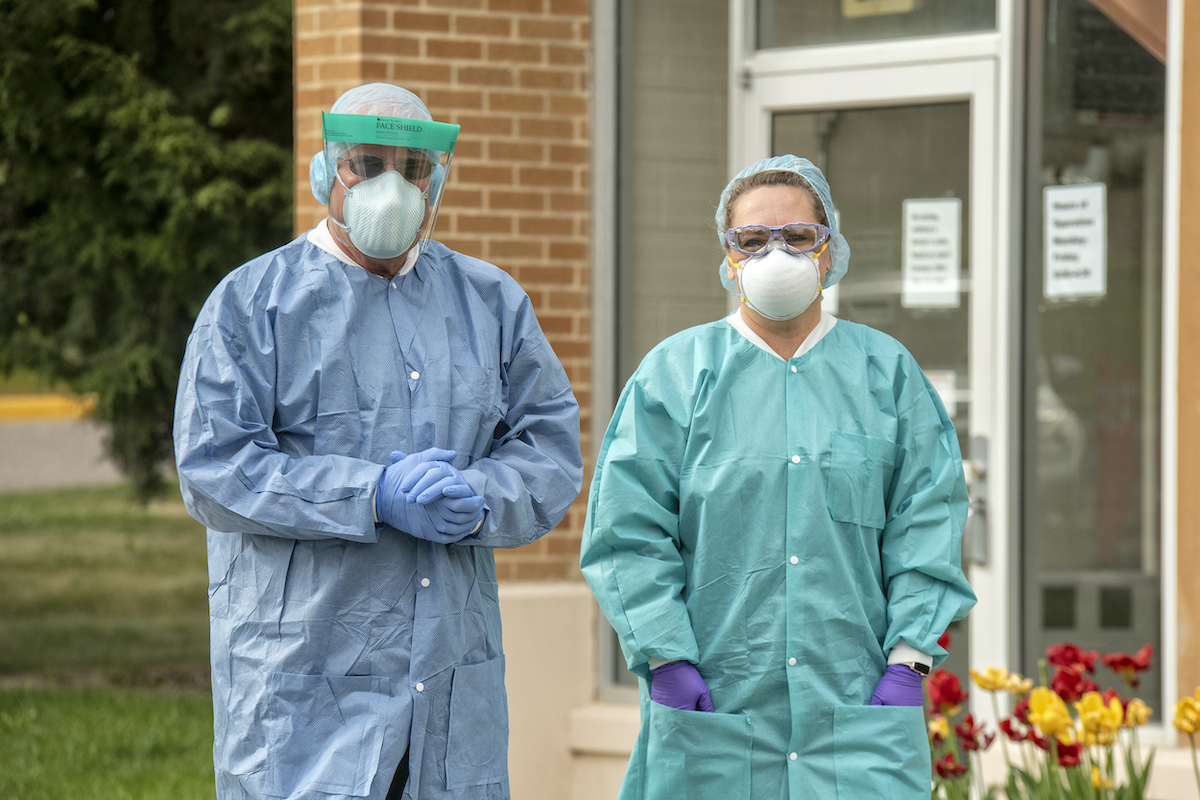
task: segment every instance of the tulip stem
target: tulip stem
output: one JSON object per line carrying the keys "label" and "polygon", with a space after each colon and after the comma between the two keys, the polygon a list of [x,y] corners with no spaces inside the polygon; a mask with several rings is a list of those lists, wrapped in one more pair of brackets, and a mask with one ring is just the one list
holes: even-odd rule
{"label": "tulip stem", "polygon": [[1056,735],[1049,736],[1051,745],[1051,749],[1048,757],[1051,780],[1054,786],[1054,792],[1056,797],[1063,797],[1064,793],[1064,789],[1061,777],[1059,773],[1058,754],[1058,743]]}
{"label": "tulip stem", "polygon": [[[1007,735],[1001,735],[1002,743],[1002,750],[1008,772],[1011,772],[1012,766],[1007,748]],[[995,716],[996,725],[999,726],[1000,721],[999,704],[995,692],[990,692]],[[1000,733],[1003,734],[1002,730]]]}
{"label": "tulip stem", "polygon": [[1140,774],[1142,763],[1137,731],[1137,727],[1131,727],[1129,741],[1127,744],[1127,750],[1129,762],[1137,771]]}
{"label": "tulip stem", "polygon": [[1190,742],[1194,773],[1196,778],[1198,791],[1200,789],[1200,765],[1197,761],[1197,752],[1194,732],[1188,734]]}

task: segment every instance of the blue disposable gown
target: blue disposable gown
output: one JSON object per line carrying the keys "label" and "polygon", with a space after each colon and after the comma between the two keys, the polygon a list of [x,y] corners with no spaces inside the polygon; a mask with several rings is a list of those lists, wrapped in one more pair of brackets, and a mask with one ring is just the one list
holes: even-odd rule
{"label": "blue disposable gown", "polygon": [[[217,792],[219,798],[382,798],[407,747],[411,774],[407,798],[507,798],[507,709],[493,548],[526,545],[556,526],[582,485],[578,407],[561,364],[543,335],[526,293],[500,269],[433,243],[409,273],[390,281],[334,258],[303,237],[243,265],[224,279],[204,305],[189,339],[176,401],[175,442],[180,485],[190,513],[207,526]],[[412,452],[435,446],[457,450],[455,464],[486,503],[484,527],[455,546],[430,543],[374,522],[372,494],[393,450]]]}
{"label": "blue disposable gown", "polygon": [[[591,489],[581,557],[584,574],[619,638],[630,669],[640,677],[642,726],[620,794],[622,800],[753,798],[757,800],[927,800],[930,794],[930,758],[921,708],[868,706],[890,650],[902,640],[940,662],[946,652],[936,642],[951,621],[963,617],[975,600],[960,568],[960,539],[968,503],[956,435],[942,405],[914,359],[896,340],[869,328],[840,320],[810,351],[786,361],[757,347],[725,320],[683,331],[649,353],[623,390],[601,449]],[[650,658],[692,661],[708,684],[716,713],[674,710],[648,700]]]}

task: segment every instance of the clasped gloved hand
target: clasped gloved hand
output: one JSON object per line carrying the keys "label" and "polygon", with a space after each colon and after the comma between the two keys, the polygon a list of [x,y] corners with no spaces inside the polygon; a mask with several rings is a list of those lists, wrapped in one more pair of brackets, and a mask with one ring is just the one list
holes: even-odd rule
{"label": "clasped gloved hand", "polygon": [[686,661],[677,661],[663,665],[651,670],[651,697],[652,701],[681,710],[696,710],[707,712],[714,712],[708,687],[694,665]]}
{"label": "clasped gloved hand", "polygon": [[899,664],[891,664],[887,668],[876,687],[871,699],[870,705],[897,706],[923,706],[922,676],[907,666]]}
{"label": "clasped gloved hand", "polygon": [[376,514],[379,520],[415,537],[442,544],[457,542],[474,531],[482,519],[484,500],[474,493],[462,474],[448,462],[457,455],[454,451],[432,448],[410,455],[396,450],[391,455],[392,464],[385,471],[376,489]]}

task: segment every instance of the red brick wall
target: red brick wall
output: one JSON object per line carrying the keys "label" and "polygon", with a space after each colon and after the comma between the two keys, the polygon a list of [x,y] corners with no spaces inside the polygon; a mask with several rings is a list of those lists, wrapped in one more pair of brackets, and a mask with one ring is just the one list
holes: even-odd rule
{"label": "red brick wall", "polygon": [[462,125],[434,237],[456,250],[492,262],[512,275],[530,295],[542,326],[568,374],[581,407],[585,463],[589,464],[584,491],[557,530],[525,548],[496,552],[500,579],[546,580],[578,577],[578,554],[591,457],[586,433],[590,424],[590,85],[590,1],[580,0],[295,0],[296,230],[305,231],[325,216],[325,208],[314,201],[307,182],[308,159],[321,147],[319,118],[345,90],[370,81],[387,81],[413,91],[425,101],[434,119]]}

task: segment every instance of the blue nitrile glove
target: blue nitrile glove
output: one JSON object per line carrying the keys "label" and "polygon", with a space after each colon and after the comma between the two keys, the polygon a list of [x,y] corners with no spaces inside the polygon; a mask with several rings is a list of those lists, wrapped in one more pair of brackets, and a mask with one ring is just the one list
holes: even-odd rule
{"label": "blue nitrile glove", "polygon": [[[476,495],[461,472],[447,461],[435,461],[422,473],[421,468],[410,470],[399,485],[400,491],[407,491],[409,501],[424,505],[429,505],[437,516],[448,524],[457,525],[468,524],[472,532],[482,522],[484,501],[482,497]],[[391,456],[394,462],[406,457],[399,451],[394,451]]]}
{"label": "blue nitrile glove", "polygon": [[651,670],[651,700],[663,705],[682,710],[714,711],[708,687],[694,665],[686,661],[675,661]]}
{"label": "blue nitrile glove", "polygon": [[887,668],[873,693],[870,704],[886,706],[923,706],[922,676],[906,665],[898,664],[891,664]]}
{"label": "blue nitrile glove", "polygon": [[431,505],[418,503],[410,490],[431,470],[443,474],[444,460],[456,457],[455,451],[433,448],[409,455],[397,451],[392,454],[393,463],[385,470],[376,489],[376,517],[382,522],[415,537],[442,544],[451,544],[472,532],[475,523],[465,524],[449,522],[442,518]]}

